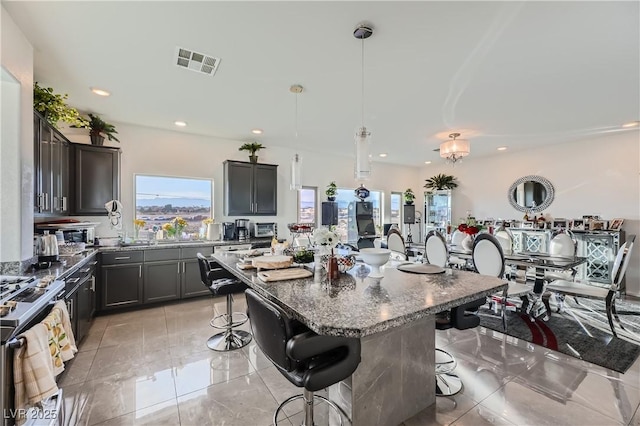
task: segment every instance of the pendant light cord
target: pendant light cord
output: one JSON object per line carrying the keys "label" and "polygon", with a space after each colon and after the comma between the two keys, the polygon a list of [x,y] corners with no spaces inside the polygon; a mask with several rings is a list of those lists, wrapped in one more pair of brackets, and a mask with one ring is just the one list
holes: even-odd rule
{"label": "pendant light cord", "polygon": [[364,48],[364,37],[360,40],[362,41],[361,46],[361,78],[362,82],[361,93],[362,103],[361,108],[362,126],[364,129],[364,107],[365,99],[364,95],[365,91],[364,74],[365,55]]}
{"label": "pendant light cord", "polygon": [[299,93],[296,93],[295,96],[295,130],[296,144],[296,148],[298,145],[298,97]]}

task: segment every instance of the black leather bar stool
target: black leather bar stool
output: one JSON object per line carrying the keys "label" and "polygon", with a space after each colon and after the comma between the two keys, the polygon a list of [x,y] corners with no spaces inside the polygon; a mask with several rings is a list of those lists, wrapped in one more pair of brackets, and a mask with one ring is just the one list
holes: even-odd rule
{"label": "black leather bar stool", "polygon": [[350,377],[360,363],[360,340],[355,338],[318,335],[296,320],[292,318],[280,307],[254,291],[250,289],[245,292],[252,331],[257,344],[266,356],[284,376],[295,386],[304,388],[304,393],[289,398],[279,405],[273,416],[273,424],[277,425],[278,414],[287,403],[302,398],[305,403],[304,410],[305,414],[303,426],[313,426],[314,397],[323,400],[338,413],[342,425],[342,416],[349,418],[340,407],[328,399],[313,393]]}
{"label": "black leather bar stool", "polygon": [[[233,330],[238,327],[247,322],[248,318],[246,314],[239,312],[233,313],[233,293],[243,292],[248,287],[215,262],[208,259],[200,253],[197,253],[202,282],[211,292],[215,296],[226,295],[226,300],[227,306],[226,313],[215,316],[209,323],[213,328],[225,330],[223,332],[215,334],[208,339],[207,345],[210,349],[218,351],[228,351],[240,348],[246,345],[251,341],[252,337],[251,333],[243,330]],[[234,322],[234,315],[236,319]]]}
{"label": "black leather bar stool", "polygon": [[[461,330],[477,327],[480,323],[480,318],[474,313],[468,311],[475,311],[487,302],[485,297],[456,307],[447,312],[439,314],[436,319],[436,329],[443,330],[454,328]],[[436,396],[451,396],[457,394],[462,388],[462,382],[458,376],[452,373],[457,365],[455,358],[450,354],[442,349],[436,348],[436,352],[444,355],[446,359],[440,362],[436,361],[435,367],[436,375]]]}

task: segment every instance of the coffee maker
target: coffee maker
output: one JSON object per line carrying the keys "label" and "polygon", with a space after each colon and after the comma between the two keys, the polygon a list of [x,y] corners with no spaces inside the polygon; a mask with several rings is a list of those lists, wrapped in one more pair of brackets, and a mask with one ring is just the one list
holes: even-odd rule
{"label": "coffee maker", "polygon": [[249,220],[247,219],[236,219],[235,222],[236,236],[239,241],[248,241],[250,236],[249,235]]}
{"label": "coffee maker", "polygon": [[230,241],[235,239],[236,237],[235,226],[233,222],[223,222],[222,225],[223,240],[226,241]]}

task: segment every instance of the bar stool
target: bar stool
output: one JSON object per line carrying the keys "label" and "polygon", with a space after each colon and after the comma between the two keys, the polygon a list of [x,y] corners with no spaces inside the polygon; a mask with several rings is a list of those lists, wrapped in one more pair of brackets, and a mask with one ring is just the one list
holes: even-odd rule
{"label": "bar stool", "polygon": [[[214,335],[209,338],[206,345],[211,349],[217,351],[228,351],[241,348],[246,345],[251,341],[252,337],[251,333],[243,330],[234,330],[248,321],[247,315],[240,312],[233,312],[233,298],[232,293],[242,292],[248,287],[214,262],[211,262],[202,253],[197,253],[202,282],[211,292],[215,296],[226,295],[226,313],[215,316],[209,323],[213,328],[225,330],[222,332]],[[211,263],[215,264],[216,268],[211,268]],[[221,324],[219,320],[224,320]],[[234,315],[236,319],[234,322]]]}
{"label": "bar stool", "polygon": [[286,379],[296,386],[304,388],[304,393],[290,397],[279,405],[274,414],[273,424],[277,426],[277,417],[284,406],[295,399],[303,399],[305,416],[303,425],[313,426],[314,397],[324,401],[338,413],[342,425],[342,416],[349,418],[340,407],[326,398],[313,393],[348,378],[356,369],[360,362],[360,339],[318,335],[296,320],[292,318],[279,306],[249,288],[245,293],[252,331],[258,346]]}

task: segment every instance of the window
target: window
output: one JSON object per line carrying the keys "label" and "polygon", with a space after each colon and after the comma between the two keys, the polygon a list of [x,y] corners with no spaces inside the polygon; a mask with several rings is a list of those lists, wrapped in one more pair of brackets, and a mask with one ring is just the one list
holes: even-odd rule
{"label": "window", "polygon": [[198,232],[204,219],[212,217],[213,181],[209,179],[188,178],[144,175],[135,175],[135,199],[136,211],[135,218],[146,221],[146,228],[155,225],[161,226],[179,216],[187,221],[185,232],[191,233]]}
{"label": "window", "polygon": [[[355,217],[355,202],[360,201],[356,197],[353,189],[338,189],[336,199],[338,206],[338,223],[336,230],[342,242],[356,243],[358,239],[358,223]],[[382,192],[378,191],[370,191],[370,195],[365,201],[372,203],[372,210],[373,222],[376,228],[381,227],[382,197]],[[353,217],[349,217],[349,212],[351,212]],[[349,207],[351,204],[351,210]]]}
{"label": "window", "polygon": [[317,187],[304,187],[298,191],[298,199],[297,222],[300,223],[317,223],[316,217],[317,213]]}
{"label": "window", "polygon": [[402,222],[402,207],[403,193],[399,192],[392,192],[390,200],[391,201],[390,210],[390,223],[395,224],[399,227]]}

